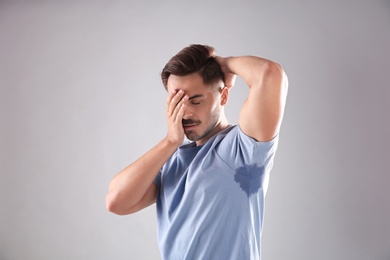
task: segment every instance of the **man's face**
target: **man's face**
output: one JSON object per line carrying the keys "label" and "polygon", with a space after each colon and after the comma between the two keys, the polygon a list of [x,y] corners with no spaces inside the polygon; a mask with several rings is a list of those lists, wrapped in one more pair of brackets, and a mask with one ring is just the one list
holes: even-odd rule
{"label": "man's face", "polygon": [[[188,139],[192,141],[196,141],[198,145],[203,143],[209,139],[214,133],[213,131],[221,120],[220,116],[222,107],[221,102],[221,95],[217,88],[211,87],[204,84],[201,76],[196,73],[184,76],[180,76],[170,75],[168,79],[167,89],[169,93],[174,90],[183,90],[185,94],[189,96],[189,99],[186,105],[183,120],[182,119],[184,132]],[[222,81],[220,83],[222,88],[223,84]]]}

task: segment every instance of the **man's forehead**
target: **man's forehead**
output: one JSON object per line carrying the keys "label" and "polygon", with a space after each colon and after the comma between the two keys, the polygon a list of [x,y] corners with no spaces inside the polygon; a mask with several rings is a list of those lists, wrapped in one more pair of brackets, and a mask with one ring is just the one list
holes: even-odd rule
{"label": "man's forehead", "polygon": [[186,95],[189,95],[190,99],[205,97],[216,94],[214,93],[216,88],[209,85],[204,84],[202,77],[198,73],[195,73],[184,76],[178,76],[171,74],[168,79],[167,88],[168,92],[183,90]]}
{"label": "man's forehead", "polygon": [[[202,92],[202,93],[197,92],[193,91],[190,91],[184,90],[184,94],[189,96],[189,100],[195,99],[198,98],[202,98],[207,96],[207,93]],[[177,88],[179,89],[174,89],[175,92],[177,92],[182,89]]]}
{"label": "man's forehead", "polygon": [[193,81],[174,81],[174,80],[170,82],[168,80],[167,89],[169,92],[183,90],[187,95],[191,95],[203,93],[204,95],[207,91],[208,93],[209,88],[201,82]]}

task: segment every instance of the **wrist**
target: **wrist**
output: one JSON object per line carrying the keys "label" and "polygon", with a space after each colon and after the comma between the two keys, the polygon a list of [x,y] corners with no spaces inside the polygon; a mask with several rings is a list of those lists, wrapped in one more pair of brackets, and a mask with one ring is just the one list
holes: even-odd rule
{"label": "wrist", "polygon": [[162,140],[162,144],[166,147],[173,149],[171,150],[176,150],[183,142],[183,140],[173,139],[168,136],[167,136]]}

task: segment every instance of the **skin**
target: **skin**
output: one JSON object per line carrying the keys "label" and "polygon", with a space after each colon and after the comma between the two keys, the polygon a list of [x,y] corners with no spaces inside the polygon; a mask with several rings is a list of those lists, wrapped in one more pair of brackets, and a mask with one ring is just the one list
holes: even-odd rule
{"label": "skin", "polygon": [[201,145],[214,135],[229,126],[224,113],[224,107],[227,102],[229,91],[233,86],[237,75],[242,78],[250,89],[248,96],[240,110],[239,125],[242,131],[247,135],[258,141],[266,142],[274,138],[279,131],[283,115],[287,93],[288,85],[287,77],[279,64],[263,58],[251,56],[242,56],[238,57],[216,58],[225,75],[225,86],[221,80],[214,86],[206,86],[198,74],[192,74],[182,77],[171,75],[168,79],[168,91],[166,115],[168,124],[168,135],[144,155],[117,174],[111,181],[106,199],[106,206],[109,211],[121,215],[134,213],[156,202],[157,188],[153,181],[164,164],[182,143],[185,135],[191,140],[195,141],[196,145]]}
{"label": "skin", "polygon": [[223,106],[226,104],[228,96],[228,91],[225,89],[222,81],[217,82],[212,86],[208,86],[203,83],[203,80],[199,74],[195,73],[189,75],[178,77],[180,76],[171,75],[168,80],[167,88],[171,98],[167,99],[168,115],[172,112],[168,109],[174,109],[175,103],[174,98],[180,99],[183,96],[183,105],[182,130],[179,126],[177,130],[180,134],[179,140],[183,141],[185,135],[190,141],[195,141],[197,146],[201,145],[204,143],[215,134],[224,129],[229,125],[224,114]]}

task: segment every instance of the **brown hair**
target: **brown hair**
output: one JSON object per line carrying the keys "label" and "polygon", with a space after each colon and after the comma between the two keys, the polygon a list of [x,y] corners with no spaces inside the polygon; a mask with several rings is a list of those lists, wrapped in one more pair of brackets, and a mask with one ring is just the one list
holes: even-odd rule
{"label": "brown hair", "polygon": [[219,81],[220,80],[224,81],[224,75],[222,71],[220,66],[214,57],[215,55],[214,48],[206,45],[193,44],[183,49],[170,59],[163,69],[161,74],[161,78],[165,88],[167,89],[168,78],[172,74],[176,76],[184,76],[197,72],[203,79],[203,84],[210,85]]}

